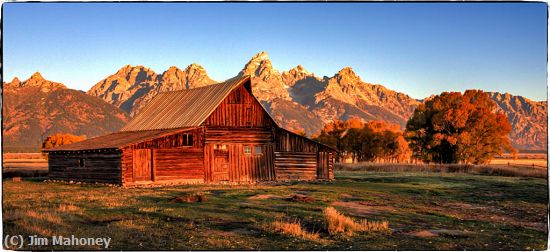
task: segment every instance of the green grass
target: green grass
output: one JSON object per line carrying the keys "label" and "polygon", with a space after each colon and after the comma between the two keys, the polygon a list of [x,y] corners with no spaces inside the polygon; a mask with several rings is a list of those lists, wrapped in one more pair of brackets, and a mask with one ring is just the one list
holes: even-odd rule
{"label": "green grass", "polygon": [[[402,173],[338,171],[335,182],[294,183],[252,186],[194,185],[158,188],[126,189],[88,185],[77,185],[31,181],[16,182],[4,181],[3,208],[5,234],[37,235],[42,236],[61,235],[83,237],[112,237],[110,249],[167,249],[190,250],[209,249],[228,250],[232,249],[251,250],[427,250],[546,250],[547,183],[546,179],[437,173]],[[356,233],[352,236],[330,236],[326,230],[322,210],[330,204],[345,215],[358,219],[363,218],[375,221],[389,221],[390,232]],[[278,233],[270,229],[270,223],[278,218],[298,219],[306,231],[320,233],[320,240],[313,241]],[[309,203],[287,201],[283,198],[248,199],[256,195],[271,195],[287,197],[297,193],[314,197],[317,201]],[[200,203],[171,203],[171,198],[192,193],[203,193],[209,201]],[[26,247],[26,249],[101,249],[98,247]],[[419,237],[410,234],[425,230],[435,236]]]}

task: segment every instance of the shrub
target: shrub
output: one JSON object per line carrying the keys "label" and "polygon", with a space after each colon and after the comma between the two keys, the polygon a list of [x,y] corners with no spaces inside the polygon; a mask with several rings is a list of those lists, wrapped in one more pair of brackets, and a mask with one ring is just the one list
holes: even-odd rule
{"label": "shrub", "polygon": [[279,220],[275,220],[271,225],[272,228],[277,232],[293,236],[311,240],[315,240],[319,239],[319,234],[317,233],[311,233],[304,230],[302,228],[301,224],[299,220],[290,221],[290,222]]}
{"label": "shrub", "polygon": [[364,232],[375,231],[389,231],[389,222],[385,221],[380,222],[370,221],[364,219],[357,222],[355,220],[340,213],[333,207],[328,207],[323,211],[329,234],[333,235],[341,233],[344,233],[351,236],[356,231]]}

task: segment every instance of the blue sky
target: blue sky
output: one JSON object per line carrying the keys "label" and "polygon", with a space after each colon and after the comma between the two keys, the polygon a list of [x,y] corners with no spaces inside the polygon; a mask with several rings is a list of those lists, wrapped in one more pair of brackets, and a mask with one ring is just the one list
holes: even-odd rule
{"label": "blue sky", "polygon": [[344,66],[351,66],[366,82],[382,84],[389,88],[406,93],[415,98],[422,98],[445,91],[461,91],[472,88],[522,95],[535,100],[547,100],[546,66],[547,44],[546,3],[520,3],[293,3],[169,3],[3,3],[4,47],[4,72],[7,82],[17,75],[22,81],[39,70],[45,78],[63,83],[72,88],[86,90],[99,81],[127,64],[148,66],[160,74],[172,64],[182,68],[194,62],[203,65],[214,80],[223,80],[236,75],[253,55],[261,51],[267,51],[276,69],[283,71],[299,64],[320,76],[332,76]]}

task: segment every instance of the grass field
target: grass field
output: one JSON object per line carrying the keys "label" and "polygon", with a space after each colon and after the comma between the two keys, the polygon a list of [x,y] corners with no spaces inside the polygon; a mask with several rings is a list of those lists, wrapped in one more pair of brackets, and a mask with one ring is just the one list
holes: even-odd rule
{"label": "grass field", "polygon": [[[110,249],[187,249],[304,250],[534,250],[547,249],[547,180],[542,178],[489,176],[455,173],[446,173],[337,171],[335,182],[302,182],[253,186],[193,185],[157,188],[122,189],[115,187],[24,181],[20,182],[4,181],[3,202],[4,233],[10,235],[35,235],[48,237],[54,235],[85,237],[112,237]],[[323,211],[332,206],[342,214],[358,221],[387,222],[391,231],[369,231],[346,234],[329,234]],[[307,235],[295,236],[281,231],[281,221],[288,221]],[[207,202],[183,203],[174,199],[178,196],[200,194],[206,198]],[[101,249],[101,247],[23,247],[27,249]],[[289,201],[288,198],[296,194],[307,195],[314,202]]]}

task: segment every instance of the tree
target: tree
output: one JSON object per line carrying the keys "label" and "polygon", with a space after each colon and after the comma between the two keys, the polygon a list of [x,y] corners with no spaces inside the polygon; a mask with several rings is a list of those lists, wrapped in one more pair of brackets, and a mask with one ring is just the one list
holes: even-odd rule
{"label": "tree", "polygon": [[351,155],[352,159],[358,161],[373,161],[377,160],[384,161],[395,161],[400,162],[409,159],[411,152],[400,128],[399,125],[392,124],[380,121],[373,121],[365,123],[358,119],[353,118],[346,121],[337,120],[326,125],[317,138],[320,141],[336,148],[343,154],[347,154]]}
{"label": "tree", "polygon": [[496,112],[496,105],[485,92],[478,90],[466,90],[463,95],[459,92],[445,92],[426,101],[415,109],[412,117],[408,120],[405,133],[415,157],[422,159],[426,162],[449,163],[472,163],[477,164],[486,163],[496,155],[501,155],[504,150],[515,152],[511,145],[508,135],[511,130],[511,126],[504,114]]}
{"label": "tree", "polygon": [[45,139],[42,145],[42,149],[45,149],[57,147],[62,145],[69,144],[82,141],[86,139],[85,135],[78,136],[70,134],[66,134],[58,133],[57,134],[49,136]]}

